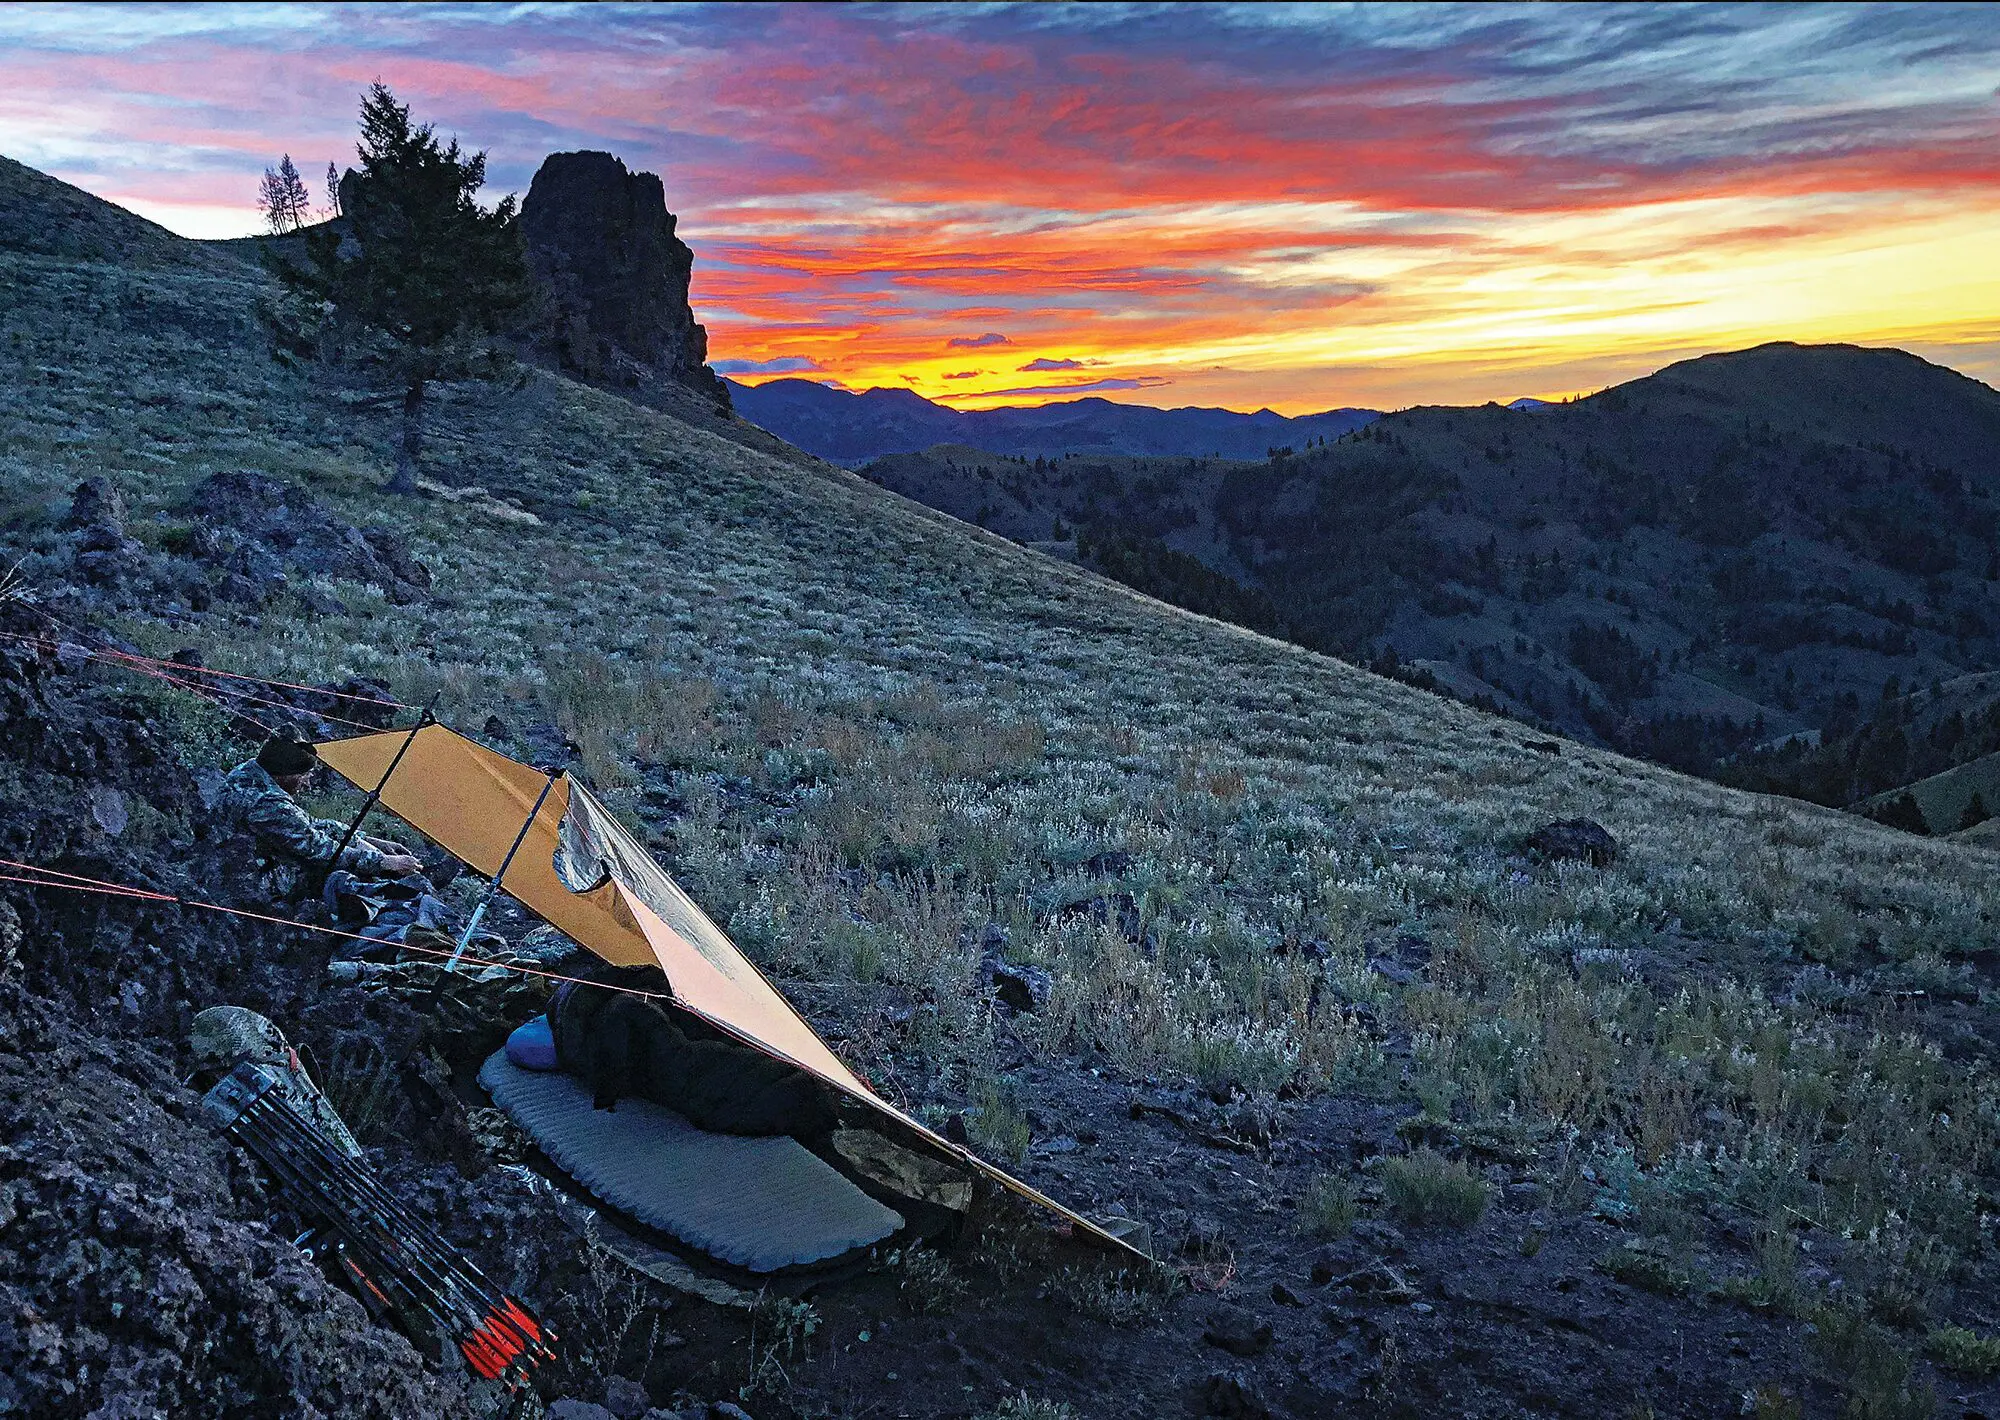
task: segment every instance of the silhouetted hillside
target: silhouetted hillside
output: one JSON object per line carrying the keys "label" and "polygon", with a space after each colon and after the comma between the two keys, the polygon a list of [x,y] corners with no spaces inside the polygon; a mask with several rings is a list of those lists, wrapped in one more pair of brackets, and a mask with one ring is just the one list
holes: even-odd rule
{"label": "silhouetted hillside", "polygon": [[905,390],[878,388],[855,394],[807,380],[783,379],[752,387],[729,382],[736,409],[742,416],[803,449],[852,468],[884,455],[918,451],[942,443],[962,444],[1004,455],[1051,456],[1079,453],[1149,456],[1264,458],[1272,449],[1341,435],[1378,417],[1374,410],[1342,409],[1291,418],[1263,410],[1248,414],[1212,408],[1159,409],[1090,398],[1048,404],[977,411],[956,411]]}
{"label": "silhouetted hillside", "polygon": [[[1084,457],[1028,465],[949,449],[878,461],[867,476],[962,515],[976,489],[981,522],[1015,536],[1058,537],[1057,525],[1090,530],[1095,546],[1156,540],[1280,607],[1284,633],[1306,645],[1420,674],[1467,700],[1709,774],[1761,743],[1824,728],[1827,751],[1808,755],[1803,741],[1731,769],[1758,784],[1842,804],[1950,766],[1933,755],[1889,753],[1856,739],[1890,680],[1906,690],[2000,666],[2000,392],[1902,351],[1776,344],[1689,361],[1573,404],[1404,410],[1332,441],[1248,464],[1193,460],[1147,465]],[[1101,568],[1119,575],[1169,564],[1128,550]],[[1190,579],[1137,576],[1136,585],[1171,599]]]}

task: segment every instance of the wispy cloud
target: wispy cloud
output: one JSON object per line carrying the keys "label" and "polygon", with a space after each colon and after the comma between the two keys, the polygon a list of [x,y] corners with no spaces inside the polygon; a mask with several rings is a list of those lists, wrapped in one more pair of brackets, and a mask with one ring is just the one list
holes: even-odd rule
{"label": "wispy cloud", "polygon": [[1025,386],[980,391],[975,394],[948,393],[936,396],[938,400],[951,401],[970,399],[989,400],[1032,398],[1071,397],[1117,391],[1129,391],[1152,388],[1173,382],[1163,377],[1148,376],[1135,378],[1108,378],[1053,385]]}
{"label": "wispy cloud", "polygon": [[1019,372],[1034,372],[1072,370],[1084,368],[1085,362],[1070,358],[1059,358],[1039,357],[1017,368]]}
{"label": "wispy cloud", "polygon": [[19,6],[0,9],[0,149],[187,232],[250,231],[260,171],[287,151],[315,178],[329,158],[351,163],[358,92],[379,75],[444,130],[489,151],[494,192],[522,191],[546,152],[601,147],[661,176],[697,258],[693,297],[725,365],[743,374],[819,371],[853,388],[896,383],[938,394],[970,350],[1010,344],[1068,353],[949,383],[962,403],[1035,397],[1016,375],[1104,364],[1204,402],[1295,410],[1589,387],[1678,354],[1772,337],[1897,341],[1955,353],[1964,369],[2000,366],[2000,271],[1990,257],[2000,197],[2000,6],[1483,6]]}
{"label": "wispy cloud", "polygon": [[718,373],[726,375],[751,374],[786,374],[818,372],[823,368],[818,361],[807,357],[785,356],[764,360],[728,359],[712,361],[712,366]]}

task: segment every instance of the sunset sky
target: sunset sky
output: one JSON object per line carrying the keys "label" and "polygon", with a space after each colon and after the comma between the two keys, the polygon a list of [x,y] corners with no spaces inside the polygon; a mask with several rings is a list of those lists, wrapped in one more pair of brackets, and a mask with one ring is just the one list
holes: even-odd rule
{"label": "sunset sky", "polygon": [[660,175],[696,258],[694,300],[719,370],[750,381],[790,372],[855,388],[898,385],[965,408],[1096,394],[1145,403],[1309,410],[1558,395],[1601,387],[1690,354],[1780,339],[1898,344],[1992,382],[2000,379],[2000,6],[1090,6],[296,6],[0,7],[0,151],[197,237],[252,232],[260,172],[288,151],[317,186],[329,159],[351,164],[359,91],[378,76],[438,127],[490,152],[491,193],[522,191],[548,151],[598,147]]}

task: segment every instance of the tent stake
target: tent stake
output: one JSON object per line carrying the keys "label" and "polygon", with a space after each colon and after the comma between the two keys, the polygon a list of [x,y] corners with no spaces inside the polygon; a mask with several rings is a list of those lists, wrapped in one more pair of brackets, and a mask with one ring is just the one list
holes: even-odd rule
{"label": "tent stake", "polygon": [[503,877],[526,838],[556,780],[556,775],[550,774],[514,841],[489,883],[489,887],[469,919],[452,955],[443,968],[446,973],[455,972],[457,963],[467,949],[489,906],[500,889]]}
{"label": "tent stake", "polygon": [[417,723],[411,729],[375,787],[368,794],[361,808],[349,824],[324,869],[323,879],[338,869],[341,857],[353,841],[367,815],[378,803],[387,783],[421,729],[434,722],[434,712],[442,693],[438,691],[424,708]]}

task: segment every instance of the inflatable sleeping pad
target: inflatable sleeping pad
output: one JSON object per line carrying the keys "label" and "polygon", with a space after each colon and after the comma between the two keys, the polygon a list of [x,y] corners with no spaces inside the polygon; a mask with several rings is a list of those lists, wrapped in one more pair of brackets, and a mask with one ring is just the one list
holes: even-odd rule
{"label": "inflatable sleeping pad", "polygon": [[903,1227],[903,1216],[872,1198],[790,1136],[746,1137],[703,1132],[677,1113],[645,1099],[624,1098],[613,1112],[594,1109],[590,1087],[564,1072],[527,1070],[511,1063],[504,1048],[488,1058],[478,1077],[498,1106],[529,1134],[546,1155],[601,1202],[724,1263],[761,1273],[827,1261],[883,1240]]}

